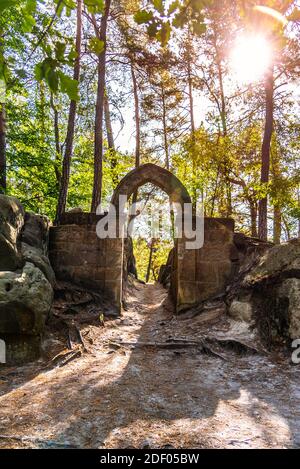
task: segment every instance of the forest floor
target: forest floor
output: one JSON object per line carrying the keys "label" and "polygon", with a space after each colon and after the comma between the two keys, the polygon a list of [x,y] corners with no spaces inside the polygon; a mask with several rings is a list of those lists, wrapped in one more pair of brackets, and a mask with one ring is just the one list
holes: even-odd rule
{"label": "forest floor", "polygon": [[[262,353],[241,353],[230,349],[222,351],[222,357],[212,353],[205,353],[196,345],[184,346],[204,336],[223,338],[242,337],[250,343],[255,343],[255,337],[243,324],[234,322],[212,310],[206,321],[200,315],[192,319],[180,319],[175,316],[165,290],[161,286],[133,283],[127,299],[127,309],[121,318],[105,320],[105,324],[82,325],[80,330],[88,351],[63,366],[54,366],[55,361],[49,361],[49,355],[66,347],[54,334],[47,336],[48,357],[25,366],[0,369],[0,448],[273,448],[300,447],[300,404],[299,367],[290,365],[287,357]],[[158,345],[172,343],[171,347]],[[138,340],[139,346],[131,345]]]}

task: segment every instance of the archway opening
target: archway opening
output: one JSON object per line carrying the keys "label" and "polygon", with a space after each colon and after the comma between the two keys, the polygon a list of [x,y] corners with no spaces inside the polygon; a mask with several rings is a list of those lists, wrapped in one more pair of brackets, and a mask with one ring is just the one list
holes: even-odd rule
{"label": "archway opening", "polygon": [[[173,275],[177,267],[177,251],[175,247],[172,259],[168,256],[173,243],[172,222],[171,207],[179,206],[183,209],[185,204],[191,204],[191,199],[185,187],[175,175],[163,168],[151,163],[147,163],[129,172],[120,182],[114,192],[111,202],[114,206],[117,213],[120,213],[120,208],[122,205],[121,199],[124,198],[130,203],[130,197],[134,203],[137,193],[140,193],[140,197],[143,206],[143,198],[147,199],[153,190],[156,194],[157,203],[162,202],[161,210],[156,211],[156,225],[158,236],[149,233],[143,238],[148,244],[143,246],[148,249],[148,255],[145,255],[143,261],[147,263],[146,272],[141,272],[145,277],[145,281],[156,280],[161,280],[167,284],[169,279],[170,288],[173,296],[176,302],[178,287],[178,272]],[[128,269],[128,260],[123,252],[123,261],[121,268],[120,297],[124,291],[124,286]],[[161,278],[163,271],[160,267],[169,263],[170,276],[166,279]],[[165,228],[161,229],[160,222],[160,216],[167,220],[169,216],[169,223],[170,231],[167,227],[168,223],[165,224]],[[124,244],[125,250],[125,254],[128,249],[128,237]],[[159,238],[160,245],[157,249],[157,244],[158,240],[155,238]],[[140,247],[136,241],[135,246],[136,250]],[[133,217],[133,225],[135,222],[136,217]],[[145,210],[147,210],[147,203],[145,204]],[[157,259],[161,256],[161,262]],[[156,265],[153,264],[156,257]],[[134,208],[132,214],[136,213]],[[146,189],[142,187],[146,185]]]}
{"label": "archway opening", "polygon": [[[169,196],[162,190],[151,183],[147,183],[138,189],[136,205],[136,211],[138,215],[134,217],[130,231],[133,259],[133,263],[130,262],[128,271],[138,279],[146,283],[152,283],[159,282],[163,283],[165,287],[169,287],[170,281],[170,266],[174,244],[174,216],[171,208]],[[132,196],[130,201],[132,203]]]}

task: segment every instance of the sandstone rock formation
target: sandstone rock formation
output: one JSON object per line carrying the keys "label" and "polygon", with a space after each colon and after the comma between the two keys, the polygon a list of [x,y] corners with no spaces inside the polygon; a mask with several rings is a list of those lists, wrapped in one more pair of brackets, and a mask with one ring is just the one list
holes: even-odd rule
{"label": "sandstone rock formation", "polygon": [[5,340],[7,363],[22,363],[39,357],[41,336],[47,316],[50,310],[53,298],[53,287],[55,280],[55,276],[47,256],[48,244],[49,220],[45,217],[25,212],[19,201],[15,198],[1,195],[0,200],[0,339]]}
{"label": "sandstone rock formation", "polygon": [[273,246],[269,245],[260,246],[259,250],[246,253],[240,267],[239,273],[228,294],[227,298],[229,309],[229,314],[236,319],[252,322],[259,330],[263,338],[270,344],[276,342],[279,338],[288,339],[300,338],[300,238],[282,244]]}
{"label": "sandstone rock formation", "polygon": [[13,271],[22,265],[22,259],[19,251],[20,243],[20,235],[24,222],[24,212],[23,208],[17,199],[13,197],[7,197],[0,194],[0,271],[11,270]]}

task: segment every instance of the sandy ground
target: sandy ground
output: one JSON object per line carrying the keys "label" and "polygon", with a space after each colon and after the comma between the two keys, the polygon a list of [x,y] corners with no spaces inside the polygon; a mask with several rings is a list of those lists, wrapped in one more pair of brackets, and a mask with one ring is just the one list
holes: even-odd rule
{"label": "sandy ground", "polygon": [[225,360],[200,352],[197,348],[167,349],[145,347],[115,346],[114,342],[164,342],[169,338],[197,339],[202,334],[232,335],[240,326],[223,317],[214,319],[204,324],[198,318],[182,321],[173,316],[172,307],[163,288],[159,286],[137,284],[132,290],[128,302],[128,307],[122,318],[105,321],[105,327],[95,325],[83,326],[82,333],[89,351],[62,367],[45,368],[45,358],[24,367],[0,369],[0,448],[177,448],[275,448],[300,447],[300,409],[299,366],[291,366],[287,358],[251,353],[241,355],[233,351],[227,352]]}

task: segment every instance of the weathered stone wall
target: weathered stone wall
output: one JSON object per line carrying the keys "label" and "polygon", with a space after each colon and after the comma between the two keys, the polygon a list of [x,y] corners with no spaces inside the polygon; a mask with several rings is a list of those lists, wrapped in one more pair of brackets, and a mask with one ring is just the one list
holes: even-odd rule
{"label": "weathered stone wall", "polygon": [[202,248],[194,250],[186,250],[184,239],[178,239],[175,248],[174,262],[171,280],[171,287],[173,296],[176,303],[177,312],[182,311],[194,305],[225,292],[226,287],[231,279],[235,272],[238,261],[238,253],[233,242],[234,222],[230,219],[205,218],[204,223],[204,244]]}
{"label": "weathered stone wall", "polygon": [[111,296],[114,303],[120,309],[121,302],[122,280],[122,274],[123,244],[121,239],[99,239],[96,232],[96,224],[101,217],[92,214],[84,213],[69,213],[63,217],[61,225],[50,229],[50,236],[49,255],[51,263],[56,274],[57,279],[71,281],[87,288],[102,291]]}
{"label": "weathered stone wall", "polygon": [[[101,216],[83,213],[71,213],[65,215],[60,226],[51,228],[50,233],[50,259],[58,279],[67,280],[80,284],[86,287],[103,291],[111,296],[114,303],[121,309],[122,296],[123,244],[122,239],[98,239],[96,232],[96,225]],[[181,239],[177,241],[174,252],[171,279],[171,291],[178,313],[200,302],[224,292],[227,285],[233,275],[238,257],[233,241],[234,224],[232,220],[206,218],[204,228],[204,245],[201,249],[189,250],[185,249],[185,240]]]}

